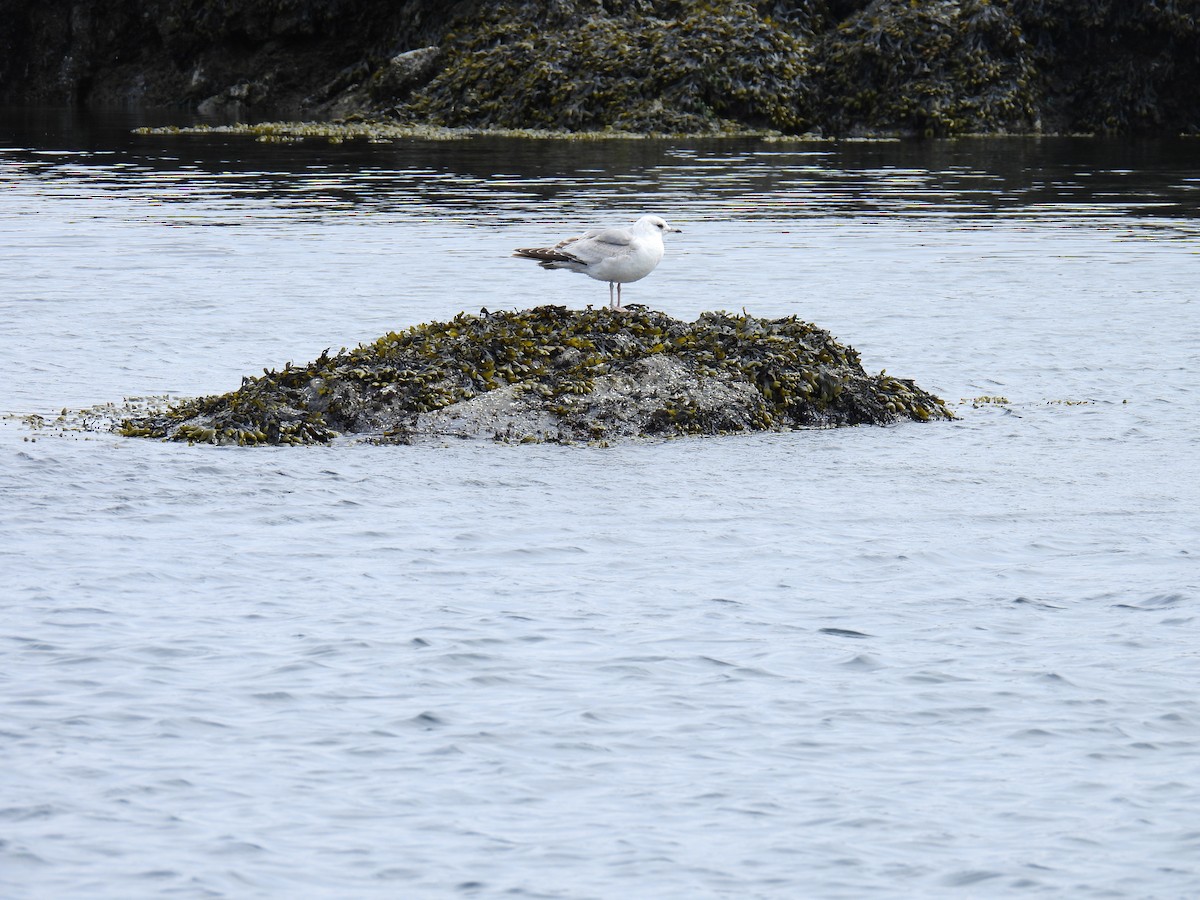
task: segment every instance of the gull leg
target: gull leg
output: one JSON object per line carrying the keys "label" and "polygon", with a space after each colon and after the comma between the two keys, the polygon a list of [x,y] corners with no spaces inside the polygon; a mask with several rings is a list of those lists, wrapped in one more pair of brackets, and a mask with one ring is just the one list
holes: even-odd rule
{"label": "gull leg", "polygon": [[615,308],[614,305],[614,297],[613,293],[614,283],[609,281],[610,300],[609,307],[611,309]]}
{"label": "gull leg", "polygon": [[621,299],[621,284],[617,282],[616,292],[617,296],[616,309],[621,310],[623,309]]}

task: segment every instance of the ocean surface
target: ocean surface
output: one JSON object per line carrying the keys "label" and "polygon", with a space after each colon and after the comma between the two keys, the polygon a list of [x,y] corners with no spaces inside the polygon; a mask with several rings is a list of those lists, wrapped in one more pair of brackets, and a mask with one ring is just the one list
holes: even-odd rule
{"label": "ocean surface", "polygon": [[[246,138],[132,136],[162,115],[22,111],[0,114],[0,572],[0,894],[6,898],[876,898],[957,897],[1188,898],[1200,895],[1200,203],[1200,143],[1033,139],[858,143],[466,141],[264,144]],[[607,303],[606,285],[508,257],[512,247],[534,245],[655,212],[678,227],[661,266],[624,295],[687,320],[714,308],[812,320],[858,350],[867,369],[914,379],[952,404],[956,422],[593,446],[463,444],[425,447],[212,448],[35,427],[26,419],[139,397],[224,393],[246,376],[461,311]]]}

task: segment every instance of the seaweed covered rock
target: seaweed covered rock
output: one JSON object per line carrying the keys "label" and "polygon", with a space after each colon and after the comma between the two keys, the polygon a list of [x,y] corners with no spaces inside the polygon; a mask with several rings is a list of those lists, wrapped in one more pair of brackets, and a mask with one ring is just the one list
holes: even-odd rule
{"label": "seaweed covered rock", "polygon": [[1200,81],[1200,3],[1157,0],[1010,0],[1020,19],[1043,87],[1042,117],[1047,131],[1122,134],[1200,134],[1200,93],[1195,87]]}
{"label": "seaweed covered rock", "polygon": [[782,28],[747,0],[719,3],[672,0],[650,5],[631,0],[565,0],[551,4],[529,2],[489,6],[481,15],[460,23],[445,40],[442,70],[401,112],[425,122],[450,126],[646,131],[701,133],[751,125],[795,131],[803,122],[798,100],[806,70],[807,50],[794,29]]}
{"label": "seaweed covered rock", "polygon": [[243,380],[241,388],[223,395],[186,401],[164,412],[123,421],[118,430],[126,435],[218,444],[302,444],[327,442],[340,434],[363,434],[376,441],[404,443],[453,437],[519,442],[607,441],[630,437],[673,436],[953,418],[942,401],[906,380],[864,373],[857,352],[835,341],[828,332],[793,317],[774,320],[709,312],[690,324],[656,311],[571,310],[545,306],[523,311],[457,315],[451,322],[424,324],[342,353]]}
{"label": "seaweed covered rock", "polygon": [[779,0],[405,0],[155,0],[152,14],[137,0],[92,4],[0,0],[0,102],[11,104],[176,105],[237,117],[249,112],[320,119],[353,115],[386,116],[394,123],[522,130],[714,133],[771,129],[786,133],[944,135],[1025,131],[1200,134],[1200,17],[1195,0],[818,0],[801,4]]}
{"label": "seaweed covered rock", "polygon": [[819,92],[817,119],[828,129],[837,134],[895,132],[932,136],[968,133],[1027,133],[1038,129],[1036,72],[1016,15],[1006,3],[987,0],[951,0],[914,4],[904,0],[878,0],[823,37],[813,60]]}

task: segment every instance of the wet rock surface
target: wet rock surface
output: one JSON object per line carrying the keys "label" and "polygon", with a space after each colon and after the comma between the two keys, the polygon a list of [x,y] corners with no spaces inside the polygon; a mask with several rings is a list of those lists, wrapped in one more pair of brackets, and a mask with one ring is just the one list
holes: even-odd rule
{"label": "wet rock surface", "polygon": [[314,444],[353,434],[382,444],[477,439],[507,442],[607,442],[625,439],[951,419],[944,402],[905,379],[865,373],[855,350],[837,342],[827,331],[793,317],[771,320],[709,312],[690,324],[649,309],[618,311],[545,306],[518,312],[461,314],[448,322],[419,325],[347,351],[243,380],[241,388],[225,394],[186,401],[169,409],[122,421],[117,430],[126,435],[215,444]]}

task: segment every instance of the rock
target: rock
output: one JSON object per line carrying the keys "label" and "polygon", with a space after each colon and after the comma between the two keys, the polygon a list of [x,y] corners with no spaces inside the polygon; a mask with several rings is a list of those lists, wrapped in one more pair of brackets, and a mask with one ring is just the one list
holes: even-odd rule
{"label": "rock", "polygon": [[415,88],[428,82],[435,72],[441,52],[438,46],[429,46],[395,55],[375,72],[370,83],[370,93],[373,99],[380,101],[394,101],[403,98]]}
{"label": "rock", "polygon": [[243,380],[242,387],[227,394],[186,401],[170,409],[123,421],[117,430],[127,435],[219,444],[298,444],[327,442],[340,435],[355,434],[376,442],[410,443],[456,439],[483,439],[510,442],[608,442],[625,439],[951,419],[944,402],[908,381],[864,372],[857,353],[818,327],[793,317],[771,320],[709,312],[690,324],[655,311],[570,310],[546,306],[519,312],[461,314],[449,322],[420,325],[339,354]]}
{"label": "rock", "polygon": [[204,100],[197,107],[198,112],[204,115],[217,115],[230,110],[235,111],[262,103],[268,97],[269,89],[265,83],[256,81],[252,82],[243,81],[229,87],[223,91]]}
{"label": "rock", "polygon": [[[0,104],[189,105],[201,100],[210,114],[268,103],[274,113],[331,115],[382,112],[422,125],[529,130],[724,133],[740,130],[837,135],[1005,133],[1028,132],[1200,135],[1200,33],[1194,0],[1037,0],[823,0],[819,3],[568,0],[485,3],[480,0],[287,0],[48,3],[31,0],[0,0]],[[235,97],[223,85],[270,84],[269,98]],[[369,70],[329,87],[364,60]],[[395,55],[395,47],[423,48]]]}
{"label": "rock", "polygon": [[402,105],[399,114],[436,125],[583,131],[610,129],[638,132],[718,133],[742,126],[796,132],[808,127],[804,101],[808,72],[807,13],[795,27],[780,25],[749,0],[718,4],[672,4],[668,14],[639,10],[635,4],[564,0],[550,4],[484,4],[480,10],[446,35],[439,73]]}
{"label": "rock", "polygon": [[490,439],[503,442],[560,442],[570,438],[564,432],[558,418],[547,410],[536,392],[529,391],[526,385],[510,384],[431,412],[420,414],[408,429],[397,429],[391,433],[401,435],[405,443],[427,440],[462,439]]}
{"label": "rock", "polygon": [[813,58],[816,118],[826,130],[838,134],[869,134],[883,132],[927,136],[969,133],[1030,133],[1041,128],[1036,112],[1038,89],[1036,68],[1015,13],[1002,4],[974,3],[909,3],[905,0],[878,0],[818,41]]}
{"label": "rock", "polygon": [[360,60],[355,64],[345,67],[304,101],[306,107],[318,106],[329,101],[340,93],[357,88],[371,73],[370,64],[365,60]]}
{"label": "rock", "polygon": [[380,102],[393,103],[410,93],[413,88],[426,82],[434,73],[440,49],[432,46],[396,54],[375,71],[366,59],[340,70],[332,79],[303,101],[303,107],[322,117],[336,119],[367,112]]}

